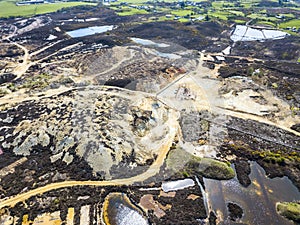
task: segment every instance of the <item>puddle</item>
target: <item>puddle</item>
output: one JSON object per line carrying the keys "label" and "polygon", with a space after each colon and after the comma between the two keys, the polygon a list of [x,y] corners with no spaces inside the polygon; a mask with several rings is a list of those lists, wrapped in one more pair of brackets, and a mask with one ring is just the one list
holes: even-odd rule
{"label": "puddle", "polygon": [[103,212],[102,212],[105,224],[110,225],[149,225],[148,221],[145,218],[142,214],[141,210],[139,210],[136,206],[132,204],[130,200],[125,194],[121,193],[111,193],[106,197],[103,208]]}
{"label": "puddle", "polygon": [[73,38],[82,37],[99,33],[103,33],[114,29],[114,26],[112,25],[109,25],[105,26],[96,26],[85,28],[77,29],[72,31],[66,32],[67,34]]}
{"label": "puddle", "polygon": [[157,43],[150,40],[138,38],[131,38],[132,41],[138,44],[146,46],[152,46],[162,48],[169,47],[170,45],[163,43]]}
{"label": "puddle", "polygon": [[163,53],[158,51],[154,51],[154,55],[155,53],[156,55],[164,58],[175,59],[179,59],[182,57],[178,55],[177,54],[169,53]]}
{"label": "puddle", "polygon": [[164,182],[162,185],[162,189],[164,192],[175,191],[187,188],[188,187],[194,186],[195,184],[195,182],[191,179],[185,179],[181,180],[167,182]]}

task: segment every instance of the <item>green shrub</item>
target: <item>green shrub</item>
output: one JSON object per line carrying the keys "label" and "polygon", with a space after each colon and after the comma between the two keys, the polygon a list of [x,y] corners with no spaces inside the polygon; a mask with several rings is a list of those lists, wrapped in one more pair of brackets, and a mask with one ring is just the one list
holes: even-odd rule
{"label": "green shrub", "polygon": [[277,212],[281,215],[287,218],[288,219],[295,221],[297,223],[299,223],[300,221],[300,204],[295,202],[281,202],[283,203],[278,203],[276,209],[277,207]]}

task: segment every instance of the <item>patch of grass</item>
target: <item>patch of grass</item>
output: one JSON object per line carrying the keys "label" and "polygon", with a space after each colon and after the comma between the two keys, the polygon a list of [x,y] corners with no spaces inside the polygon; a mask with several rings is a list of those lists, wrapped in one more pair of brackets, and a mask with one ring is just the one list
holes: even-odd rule
{"label": "patch of grass", "polygon": [[263,14],[260,14],[254,13],[249,15],[246,17],[253,19],[257,19],[261,21],[265,21],[276,22],[280,20],[275,17],[271,16],[267,16]]}
{"label": "patch of grass", "polygon": [[278,213],[283,216],[291,220],[298,222],[300,221],[300,205],[299,203],[291,202],[281,202],[283,203],[278,203],[276,208],[277,208]]}
{"label": "patch of grass", "polygon": [[286,18],[291,18],[289,19],[295,18],[295,15],[291,13],[287,13],[289,14],[279,14],[282,15]]}
{"label": "patch of grass", "polygon": [[72,7],[82,5],[96,5],[96,3],[80,2],[64,2],[47,4],[27,5],[21,6],[17,6],[14,1],[1,1],[0,4],[0,17],[5,18],[13,16],[22,16],[24,17],[53,12],[57,11],[63,8]]}
{"label": "patch of grass", "polygon": [[183,16],[190,15],[194,12],[191,10],[187,10],[183,9],[185,10],[175,10],[171,11],[171,14],[179,16]]}
{"label": "patch of grass", "polygon": [[230,15],[228,12],[224,11],[217,11],[215,12],[208,12],[208,16],[211,17],[217,18],[223,20],[228,20],[228,16]]}
{"label": "patch of grass", "polygon": [[200,158],[192,155],[180,148],[177,148],[169,152],[166,162],[167,168],[172,170],[177,173],[181,175],[186,176],[200,175],[208,178],[217,179],[232,179],[235,175],[234,171],[227,163],[216,160],[209,158]]}
{"label": "patch of grass", "polygon": [[148,1],[146,0],[119,0],[117,3],[125,2],[129,4],[138,4],[143,3]]}
{"label": "patch of grass", "polygon": [[280,164],[284,164],[289,161],[291,161],[300,162],[300,155],[296,152],[294,151],[286,153],[286,152],[279,150],[275,151],[253,151],[252,154],[257,157],[262,159],[266,162],[268,162]]}
{"label": "patch of grass", "polygon": [[165,21],[173,21],[173,18],[175,17],[168,18],[165,16],[156,17],[154,16],[155,17],[150,17],[148,21],[152,22],[155,21],[160,21],[158,22]]}
{"label": "patch of grass", "polygon": [[221,2],[217,1],[219,2],[215,1],[213,2],[212,3],[212,7],[215,8],[222,8],[223,6],[223,2]]}
{"label": "patch of grass", "polygon": [[241,16],[244,17],[245,15],[243,12],[234,10],[232,10],[228,11],[228,12],[237,16]]}
{"label": "patch of grass", "polygon": [[285,149],[278,149],[270,151],[271,150],[254,150],[252,149],[247,145],[236,143],[234,144],[230,144],[229,147],[234,154],[239,155],[242,153],[244,155],[249,157],[247,158],[254,158],[255,160],[260,159],[268,163],[277,163],[283,165],[285,165],[291,163],[300,163],[300,153],[295,150],[294,151],[290,151]]}
{"label": "patch of grass", "polygon": [[234,171],[227,163],[218,161],[218,160],[213,159],[209,158],[200,158],[193,156],[193,159],[189,162],[188,166],[194,169],[195,173],[200,173],[203,177],[222,180],[225,179],[232,179],[235,175]]}
{"label": "patch of grass", "polygon": [[190,177],[190,175],[187,171],[183,171],[182,174],[185,178]]}
{"label": "patch of grass", "polygon": [[49,81],[51,78],[51,76],[47,74],[40,74],[35,76],[26,78],[23,84],[23,85],[20,86],[20,88],[25,88],[31,90],[37,89],[40,90],[45,88],[49,85]]}
{"label": "patch of grass", "polygon": [[263,26],[267,26],[276,27],[276,24],[272,22],[266,21],[260,21],[255,24],[256,25]]}
{"label": "patch of grass", "polygon": [[255,19],[259,19],[263,17],[264,18],[265,18],[265,14],[254,13],[247,15],[248,18]]}
{"label": "patch of grass", "polygon": [[247,22],[243,20],[235,20],[233,21],[237,24],[245,24]]}
{"label": "patch of grass", "polygon": [[279,24],[279,27],[282,28],[293,27],[300,28],[300,20],[296,19],[295,19],[285,22]]}
{"label": "patch of grass", "polygon": [[177,21],[181,22],[185,23],[183,22],[188,22],[190,20],[185,18],[181,18]]}
{"label": "patch of grass", "polygon": [[240,3],[241,7],[248,9],[252,7],[254,5],[251,3],[241,3],[241,5]]}
{"label": "patch of grass", "polygon": [[114,10],[117,11],[115,10],[120,10],[121,8],[122,7],[114,6],[110,6],[110,9]]}
{"label": "patch of grass", "polygon": [[138,9],[134,8],[126,7],[127,8],[123,7],[121,12],[117,12],[118,15],[121,16],[128,16],[138,14],[147,14],[149,13],[145,10]]}
{"label": "patch of grass", "polygon": [[215,1],[213,2],[212,3],[212,7],[216,9],[223,9],[225,7],[233,7],[234,5],[235,4],[230,2],[224,1]]}
{"label": "patch of grass", "polygon": [[290,7],[290,9],[300,11],[300,7]]}

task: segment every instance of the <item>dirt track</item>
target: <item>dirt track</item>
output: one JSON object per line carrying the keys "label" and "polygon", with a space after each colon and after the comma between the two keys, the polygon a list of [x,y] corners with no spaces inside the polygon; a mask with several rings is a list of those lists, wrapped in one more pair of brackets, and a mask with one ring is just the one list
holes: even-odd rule
{"label": "dirt track", "polygon": [[171,110],[169,119],[166,123],[170,129],[168,134],[168,138],[166,138],[166,143],[161,147],[160,152],[157,158],[147,171],[139,175],[130,178],[122,179],[117,179],[109,181],[68,181],[56,183],[49,184],[43,187],[38,188],[15,196],[6,200],[0,201],[0,209],[8,206],[12,207],[19,202],[25,201],[27,199],[33,196],[47,192],[56,189],[74,186],[101,186],[124,185],[131,185],[137,182],[141,182],[155,175],[159,171],[162,164],[163,164],[168,152],[177,133],[178,129],[178,116],[175,111]]}

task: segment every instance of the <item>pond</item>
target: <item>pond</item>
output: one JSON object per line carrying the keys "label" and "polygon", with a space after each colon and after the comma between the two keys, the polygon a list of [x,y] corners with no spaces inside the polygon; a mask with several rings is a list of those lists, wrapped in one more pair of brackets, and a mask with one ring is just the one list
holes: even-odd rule
{"label": "pond", "polygon": [[127,196],[126,194],[122,193],[110,193],[106,198],[104,203],[103,205],[102,214],[104,221],[105,224],[114,225],[149,225],[148,221],[143,215],[142,211],[133,204]]}
{"label": "pond", "polygon": [[237,204],[243,208],[244,214],[240,222],[253,225],[270,224],[292,225],[292,222],[282,217],[276,213],[276,202],[282,201],[286,201],[288,202],[296,200],[300,200],[300,193],[298,190],[287,177],[269,179],[271,178],[266,177],[265,171],[256,162],[251,162],[251,171],[250,178],[252,182],[250,186],[246,188],[240,185],[236,177],[233,179],[226,181],[221,181],[209,179],[204,179],[205,187],[206,187],[209,207],[221,217],[223,222],[219,224],[234,224],[234,222],[230,221],[228,217],[227,207],[227,203],[232,202]]}
{"label": "pond", "polygon": [[165,192],[174,191],[184,189],[188,187],[190,187],[195,185],[194,181],[191,179],[185,179],[181,180],[177,180],[175,181],[163,182],[162,185],[162,190]]}
{"label": "pond", "polygon": [[138,38],[131,38],[132,41],[138,44],[146,46],[152,46],[162,48],[169,47],[170,45],[163,43],[157,43],[150,40]]}
{"label": "pond", "polygon": [[230,38],[235,42],[238,41],[262,41],[270,39],[282,39],[289,35],[285,32],[277,30],[259,29],[252,28],[244,25],[237,25],[233,33]]}
{"label": "pond", "polygon": [[103,33],[114,29],[114,26],[112,25],[107,25],[105,26],[96,26],[84,28],[82,28],[67,32],[66,33],[73,38],[82,37],[99,33]]}
{"label": "pond", "polygon": [[179,59],[182,57],[176,54],[170,53],[165,53],[157,51],[154,51],[154,55],[155,53],[156,55],[164,58],[173,59]]}

